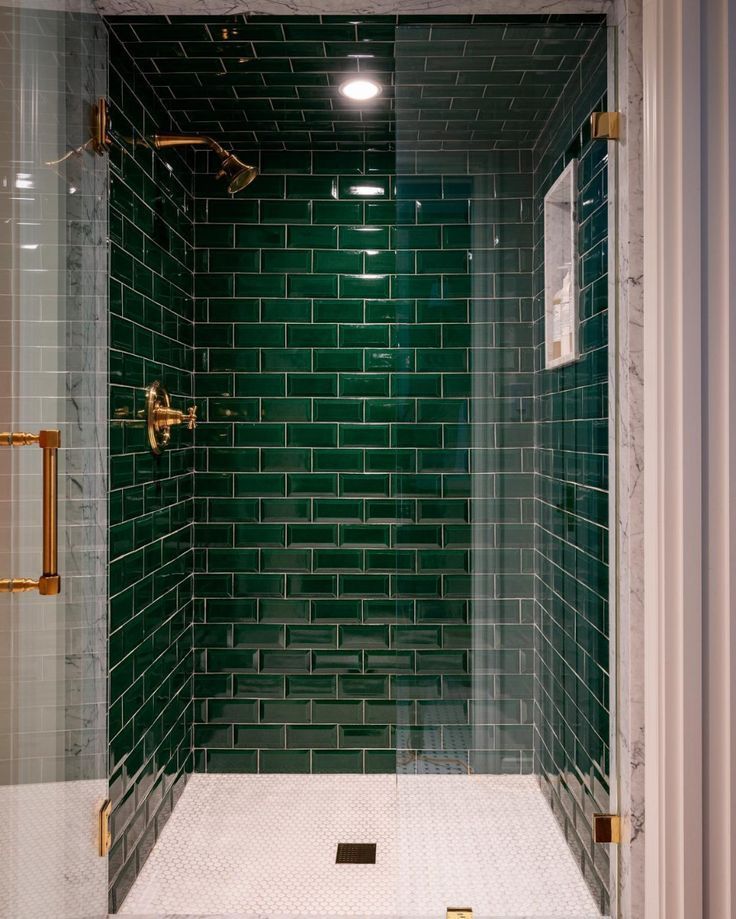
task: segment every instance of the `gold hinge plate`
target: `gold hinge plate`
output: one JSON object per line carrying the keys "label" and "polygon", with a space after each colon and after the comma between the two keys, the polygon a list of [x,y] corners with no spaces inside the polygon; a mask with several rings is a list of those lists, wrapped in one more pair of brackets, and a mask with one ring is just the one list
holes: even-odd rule
{"label": "gold hinge plate", "polygon": [[110,849],[112,840],[110,824],[111,808],[111,801],[108,799],[103,802],[98,813],[98,854],[102,857],[106,856]]}
{"label": "gold hinge plate", "polygon": [[591,116],[591,133],[592,139],[609,140],[616,140],[620,139],[620,116],[619,112],[594,112]]}
{"label": "gold hinge plate", "polygon": [[472,919],[473,915],[473,909],[468,907],[462,908],[455,907],[453,908],[447,908],[446,915],[446,919]]}
{"label": "gold hinge plate", "polygon": [[606,814],[593,814],[593,837],[595,843],[612,844],[619,844],[621,840],[621,820],[618,815]]}

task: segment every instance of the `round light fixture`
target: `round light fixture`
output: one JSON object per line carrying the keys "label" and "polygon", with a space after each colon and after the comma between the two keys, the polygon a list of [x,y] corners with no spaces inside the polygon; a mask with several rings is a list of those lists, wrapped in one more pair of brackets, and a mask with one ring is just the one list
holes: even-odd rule
{"label": "round light fixture", "polygon": [[372,99],[378,96],[382,91],[381,85],[372,80],[361,78],[356,79],[351,79],[342,84],[339,88],[340,93],[351,100],[364,101]]}

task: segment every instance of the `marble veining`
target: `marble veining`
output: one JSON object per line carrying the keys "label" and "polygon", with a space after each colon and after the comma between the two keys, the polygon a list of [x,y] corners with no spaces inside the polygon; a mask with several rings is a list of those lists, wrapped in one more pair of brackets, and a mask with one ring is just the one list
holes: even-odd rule
{"label": "marble veining", "polygon": [[348,14],[370,15],[385,14],[463,14],[574,13],[582,14],[607,12],[611,7],[609,0],[498,0],[482,3],[477,0],[459,0],[453,3],[446,0],[365,0],[359,3],[346,0],[96,0],[97,9],[104,15],[172,15],[193,14],[200,15],[227,14],[232,15],[249,13],[281,15]]}

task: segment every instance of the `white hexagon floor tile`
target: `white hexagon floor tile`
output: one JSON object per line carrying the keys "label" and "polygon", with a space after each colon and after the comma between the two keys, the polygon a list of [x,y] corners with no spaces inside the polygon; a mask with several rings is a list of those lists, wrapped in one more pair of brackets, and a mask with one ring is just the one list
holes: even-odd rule
{"label": "white hexagon floor tile", "polygon": [[[193,775],[120,912],[126,916],[236,916],[263,919],[294,917],[377,917],[409,919],[444,917],[448,906],[469,906],[478,919],[601,919],[598,910],[558,826],[533,776],[256,775]],[[335,864],[338,842],[377,843],[376,865]]]}

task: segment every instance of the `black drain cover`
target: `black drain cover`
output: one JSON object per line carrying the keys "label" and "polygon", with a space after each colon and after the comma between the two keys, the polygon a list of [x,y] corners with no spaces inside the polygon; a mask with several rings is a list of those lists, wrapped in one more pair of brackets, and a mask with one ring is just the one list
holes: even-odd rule
{"label": "black drain cover", "polygon": [[339,843],[337,847],[336,864],[346,863],[347,864],[376,864],[376,852],[377,844],[373,843]]}

